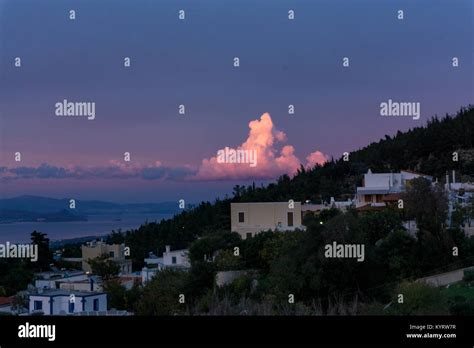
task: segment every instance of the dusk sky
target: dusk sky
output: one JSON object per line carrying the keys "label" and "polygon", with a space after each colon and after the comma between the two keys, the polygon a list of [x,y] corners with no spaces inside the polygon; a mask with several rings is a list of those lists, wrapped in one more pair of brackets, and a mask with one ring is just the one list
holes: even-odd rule
{"label": "dusk sky", "polygon": [[[166,0],[89,0],[0,0],[0,196],[7,197],[29,194],[60,198],[93,199],[122,202],[157,202],[185,198],[192,202],[212,199],[230,192],[235,184],[267,181],[285,173],[292,174],[300,164],[310,166],[365,146],[389,134],[425,124],[431,116],[452,113],[474,102],[474,2],[470,0],[192,0],[186,1]],[[254,169],[245,164],[217,164],[213,156],[225,147],[257,150],[259,163]],[[380,103],[389,100],[421,103],[421,118],[380,116]],[[95,102],[95,119],[55,116],[55,104],[64,100],[75,102]],[[342,67],[342,57],[350,57],[350,67]],[[131,67],[124,67],[124,57],[131,57]],[[452,57],[459,57],[459,67],[452,67]],[[124,152],[131,152],[131,162],[124,162]],[[70,9],[76,10],[76,20],[69,20]],[[288,20],[289,9],[295,10],[295,20]],[[179,104],[185,104],[185,115],[178,114]],[[404,20],[396,19],[399,8],[404,11]],[[177,18],[180,9],[185,10],[185,20]],[[240,58],[240,67],[233,67],[234,57]],[[287,114],[290,103],[295,107],[294,115]],[[15,67],[15,57],[21,57],[21,67]],[[21,152],[21,162],[15,162],[15,152]]]}

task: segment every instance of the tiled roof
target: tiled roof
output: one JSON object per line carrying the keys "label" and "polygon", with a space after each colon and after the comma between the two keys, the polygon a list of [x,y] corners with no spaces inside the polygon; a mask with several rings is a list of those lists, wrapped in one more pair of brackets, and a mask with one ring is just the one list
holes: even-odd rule
{"label": "tiled roof", "polygon": [[0,305],[4,305],[9,304],[13,302],[13,297],[0,297]]}

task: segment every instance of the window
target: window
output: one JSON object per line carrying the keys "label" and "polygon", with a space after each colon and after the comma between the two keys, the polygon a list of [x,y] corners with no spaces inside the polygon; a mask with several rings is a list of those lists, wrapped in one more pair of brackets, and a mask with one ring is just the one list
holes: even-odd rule
{"label": "window", "polygon": [[114,258],[114,251],[110,251],[109,253],[109,257]]}
{"label": "window", "polygon": [[293,212],[288,212],[287,215],[288,225],[289,227],[293,226]]}
{"label": "window", "polygon": [[42,309],[43,302],[41,301],[34,301],[34,310],[42,310],[43,308]]}
{"label": "window", "polygon": [[239,223],[243,223],[245,222],[244,213],[245,212],[239,212],[238,217],[238,219]]}
{"label": "window", "polygon": [[247,239],[252,237],[252,233],[246,233],[246,237]]}
{"label": "window", "polygon": [[93,310],[95,311],[99,311],[99,299],[94,299],[93,302]]}
{"label": "window", "polygon": [[173,256],[172,259],[172,264],[176,264],[177,262],[177,260],[175,256]]}
{"label": "window", "polygon": [[74,302],[69,302],[69,313],[73,313],[74,312],[75,304]]}

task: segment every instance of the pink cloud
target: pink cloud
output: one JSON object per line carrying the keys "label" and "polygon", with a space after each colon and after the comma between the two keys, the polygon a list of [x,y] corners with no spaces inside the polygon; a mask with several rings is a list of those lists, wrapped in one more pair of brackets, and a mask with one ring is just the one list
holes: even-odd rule
{"label": "pink cloud", "polygon": [[323,165],[328,159],[328,157],[321,152],[320,151],[317,151],[313,152],[306,157],[307,163],[306,167],[308,168],[312,168],[313,167],[316,165]]}
{"label": "pink cloud", "polygon": [[[284,174],[294,175],[302,163],[295,155],[295,148],[291,145],[284,145],[278,151],[277,144],[287,142],[287,137],[285,133],[276,129],[269,113],[264,113],[259,119],[249,122],[249,133],[247,139],[240,145],[234,148],[237,151],[243,150],[249,153],[252,151],[256,154],[256,162],[254,166],[250,165],[249,162],[243,163],[221,163],[219,160],[219,155],[207,159],[203,159],[197,173],[193,178],[199,180],[224,180],[247,179],[272,179]],[[308,156],[308,160],[318,160],[320,164],[325,157],[321,152],[317,151]],[[320,154],[319,158],[314,157],[316,153]]]}

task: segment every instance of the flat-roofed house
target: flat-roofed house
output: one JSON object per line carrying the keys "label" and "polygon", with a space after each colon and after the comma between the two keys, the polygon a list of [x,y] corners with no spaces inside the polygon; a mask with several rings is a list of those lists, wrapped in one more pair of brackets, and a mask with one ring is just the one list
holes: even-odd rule
{"label": "flat-roofed house", "polygon": [[301,202],[295,202],[291,204],[288,202],[256,202],[252,203],[231,203],[231,231],[239,233],[243,239],[251,237],[260,232],[269,230],[280,231],[293,231],[297,229],[306,229],[302,224],[302,217]]}
{"label": "flat-roofed house", "polygon": [[356,207],[358,208],[366,206],[379,207],[385,207],[389,201],[397,197],[397,194],[405,191],[410,185],[411,180],[418,178],[424,178],[432,182],[432,177],[427,175],[422,174],[406,170],[399,173],[372,173],[370,169],[364,175],[362,187],[357,187],[356,200]]}
{"label": "flat-roofed house", "polygon": [[145,284],[155,276],[157,272],[167,268],[173,268],[185,270],[189,269],[191,266],[188,254],[189,254],[188,249],[172,250],[170,245],[166,245],[162,257],[157,257],[151,252],[149,253],[149,257],[144,259],[146,266],[142,268],[142,283]]}
{"label": "flat-roofed house", "polygon": [[99,257],[105,254],[109,257],[107,258],[119,265],[121,274],[130,274],[132,271],[132,261],[125,258],[125,248],[124,244],[107,244],[103,242],[100,241],[96,242],[90,242],[86,245],[82,245],[81,249],[82,253],[82,269],[87,272],[92,272],[90,265],[88,261],[95,258]]}
{"label": "flat-roofed house", "polygon": [[29,295],[29,314],[42,313],[45,315],[71,315],[86,311],[107,311],[107,294],[102,292],[85,292],[62,290],[39,290],[38,293]]}

